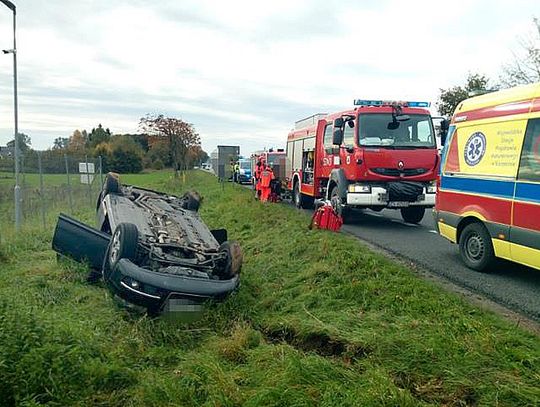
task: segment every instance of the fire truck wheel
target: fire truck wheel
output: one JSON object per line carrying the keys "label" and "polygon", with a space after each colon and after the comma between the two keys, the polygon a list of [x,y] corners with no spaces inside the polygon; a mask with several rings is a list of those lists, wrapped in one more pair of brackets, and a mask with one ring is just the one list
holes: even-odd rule
{"label": "fire truck wheel", "polygon": [[336,211],[342,218],[344,224],[348,224],[353,223],[353,213],[351,208],[344,205],[343,204],[338,192],[338,188],[336,184],[332,189],[330,195],[330,200],[333,206]]}
{"label": "fire truck wheel", "polygon": [[479,271],[489,271],[489,267],[493,265],[495,258],[494,251],[490,235],[485,227],[480,223],[471,223],[464,228],[459,239],[459,248],[460,254],[465,264],[470,268]]}
{"label": "fire truck wheel", "polygon": [[412,207],[401,208],[401,213],[402,217],[405,222],[410,223],[416,224],[420,222],[423,218],[425,213],[425,208],[412,206]]}
{"label": "fire truck wheel", "polygon": [[300,186],[299,182],[294,183],[293,194],[293,201],[296,207],[299,208],[308,209],[313,207],[314,201],[313,197],[305,195],[300,192]]}

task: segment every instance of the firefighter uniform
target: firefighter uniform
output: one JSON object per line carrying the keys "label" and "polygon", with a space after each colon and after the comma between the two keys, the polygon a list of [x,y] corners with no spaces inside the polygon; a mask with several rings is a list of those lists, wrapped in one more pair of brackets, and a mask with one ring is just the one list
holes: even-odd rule
{"label": "firefighter uniform", "polygon": [[265,166],[263,161],[260,158],[257,162],[255,170],[255,189],[256,197],[259,198],[261,194],[260,184],[261,182],[261,175],[263,171]]}
{"label": "firefighter uniform", "polygon": [[272,168],[268,166],[261,172],[260,191],[260,198],[262,202],[266,202],[269,198],[271,193],[271,182],[275,177]]}

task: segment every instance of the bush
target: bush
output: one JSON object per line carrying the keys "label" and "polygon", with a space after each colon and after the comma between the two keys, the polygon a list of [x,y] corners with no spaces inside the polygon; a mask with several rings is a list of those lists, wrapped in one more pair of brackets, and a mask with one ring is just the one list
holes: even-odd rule
{"label": "bush", "polygon": [[160,159],[158,159],[153,162],[152,167],[157,170],[162,170],[164,168],[164,164],[162,160]]}

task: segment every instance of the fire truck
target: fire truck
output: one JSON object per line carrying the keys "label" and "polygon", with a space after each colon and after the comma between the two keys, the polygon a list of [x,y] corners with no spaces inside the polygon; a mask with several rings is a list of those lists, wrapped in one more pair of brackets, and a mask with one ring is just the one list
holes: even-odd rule
{"label": "fire truck", "polygon": [[399,209],[404,220],[409,223],[417,223],[421,221],[427,208],[433,207],[435,203],[436,181],[440,160],[428,102],[407,102],[372,100],[355,100],[353,109],[331,114],[320,113],[294,123],[296,128],[289,133],[286,148],[286,174],[287,186],[297,207],[302,208],[312,207],[315,199],[329,199],[347,223],[353,219],[353,208],[368,208],[378,212],[385,208]]}
{"label": "fire truck", "polygon": [[285,180],[286,154],[284,149],[280,148],[276,150],[272,149],[261,151],[256,152],[251,155],[251,167],[252,165],[251,173],[253,178],[252,181],[254,184],[255,171],[256,165],[259,160],[261,160],[268,164],[272,167],[274,174],[277,179],[282,181]]}

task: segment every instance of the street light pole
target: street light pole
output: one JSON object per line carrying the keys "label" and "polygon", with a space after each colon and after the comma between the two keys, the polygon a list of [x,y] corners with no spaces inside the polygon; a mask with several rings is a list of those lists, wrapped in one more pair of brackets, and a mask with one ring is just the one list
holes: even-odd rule
{"label": "street light pole", "polygon": [[21,199],[19,181],[19,174],[20,170],[19,166],[20,156],[20,150],[18,133],[18,106],[17,83],[17,59],[16,36],[16,7],[10,0],[0,0],[5,5],[13,12],[13,49],[9,50],[3,50],[4,54],[13,53],[13,67],[14,89],[14,134],[15,156],[15,186],[14,190],[15,208],[15,222],[16,230],[19,231],[21,223]]}

